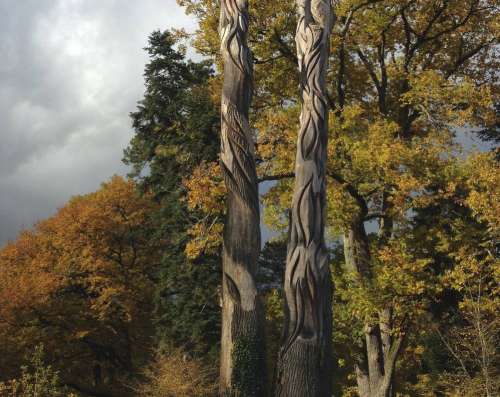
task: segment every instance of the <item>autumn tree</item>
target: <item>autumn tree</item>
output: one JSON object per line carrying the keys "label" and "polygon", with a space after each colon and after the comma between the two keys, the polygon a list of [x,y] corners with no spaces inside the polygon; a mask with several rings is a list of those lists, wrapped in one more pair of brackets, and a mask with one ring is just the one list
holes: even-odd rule
{"label": "autumn tree", "polygon": [[[498,5],[494,1],[471,0],[450,1],[342,1],[335,4],[336,21],[331,40],[331,68],[327,77],[328,101],[332,116],[327,172],[330,184],[327,195],[330,210],[327,223],[332,240],[342,235],[345,256],[340,285],[346,288],[340,309],[351,320],[349,342],[357,380],[358,393],[362,396],[387,396],[393,394],[396,363],[409,342],[408,335],[419,332],[419,322],[441,287],[435,277],[437,263],[431,253],[420,250],[416,244],[422,241],[412,219],[415,210],[431,206],[445,196],[454,194],[451,170],[462,159],[456,140],[457,129],[474,126],[483,131],[494,131],[498,86],[494,76],[498,65],[495,54],[498,37]],[[263,218],[269,226],[278,230],[286,230],[292,190],[294,140],[300,106],[294,40],[296,18],[293,3],[282,1],[270,2],[253,1],[250,17],[255,27],[250,33],[249,44],[254,54],[256,94],[251,119],[255,120],[258,138],[257,152],[260,180],[275,182],[262,199],[265,206]],[[193,43],[202,54],[213,57],[217,63],[217,2],[210,0],[183,0],[178,2],[198,18],[200,26]]]}
{"label": "autumn tree", "polygon": [[[344,23],[354,23],[348,36],[341,42],[340,51],[345,51],[348,44],[356,56],[339,68],[365,70],[373,87],[373,112],[364,110],[357,116],[373,118],[367,128],[368,147],[378,151],[359,169],[354,165],[363,158],[357,147],[349,147],[349,134],[339,134],[339,142],[335,148],[340,155],[332,170],[342,169],[338,182],[343,183],[358,208],[344,232],[346,267],[357,277],[357,282],[379,285],[379,277],[389,271],[385,276],[395,290],[377,304],[376,313],[368,314],[365,321],[363,343],[356,369],[360,395],[391,395],[395,363],[401,349],[404,338],[417,314],[412,308],[418,309],[434,291],[427,286],[434,286],[431,269],[432,258],[415,255],[414,247],[403,242],[412,234],[411,215],[408,211],[427,206],[441,194],[449,193],[444,185],[437,193],[435,187],[443,184],[448,167],[452,166],[453,128],[459,125],[480,125],[490,123],[493,87],[487,71],[496,65],[491,53],[496,34],[493,22],[494,5],[480,2],[445,2],[438,5],[430,3],[378,4],[357,15],[360,21],[358,26],[349,10]],[[377,218],[379,227],[376,239],[371,242],[367,237],[365,221]],[[346,80],[337,80],[337,99],[341,101],[348,88]],[[408,276],[399,283],[395,282],[399,265],[412,267],[402,273]],[[377,20],[377,27],[371,31],[366,31],[363,22]],[[354,107],[340,104],[339,119],[345,118],[346,111]],[[471,40],[466,43],[456,38],[457,33],[471,35]],[[378,128],[387,137],[379,141],[372,133]],[[419,277],[426,287],[418,292],[418,280],[408,283],[414,277]],[[341,164],[345,157],[349,165],[348,171]],[[477,74],[477,61],[481,62],[481,75]],[[403,55],[398,51],[401,44],[404,48]]]}
{"label": "autumn tree", "polygon": [[[441,276],[441,282],[447,293],[455,298],[440,308],[433,320],[435,333],[448,355],[450,367],[442,369],[437,377],[436,390],[444,391],[447,395],[458,394],[466,396],[493,396],[499,393],[500,381],[498,367],[499,356],[497,346],[499,333],[498,310],[499,261],[498,256],[499,209],[498,205],[499,193],[499,166],[493,153],[473,153],[455,168],[456,193],[451,199],[443,200],[438,208],[434,208],[434,222],[425,226],[430,235],[425,238],[425,250],[434,245],[434,251],[442,257],[447,263],[446,269]],[[420,227],[425,225],[424,217],[418,216]]]}
{"label": "autumn tree", "polygon": [[114,177],[95,193],[75,197],[52,217],[37,224],[33,230],[23,232],[16,240],[6,245],[0,253],[0,330],[2,342],[1,369],[2,377],[13,378],[25,351],[34,344],[43,343],[50,361],[60,374],[61,383],[83,392],[101,392],[110,395],[125,395],[129,393],[119,382],[134,374],[141,362],[145,362],[152,347],[153,277],[160,263],[160,243],[151,237],[157,227],[152,216],[158,209],[149,196],[139,197],[134,182]]}

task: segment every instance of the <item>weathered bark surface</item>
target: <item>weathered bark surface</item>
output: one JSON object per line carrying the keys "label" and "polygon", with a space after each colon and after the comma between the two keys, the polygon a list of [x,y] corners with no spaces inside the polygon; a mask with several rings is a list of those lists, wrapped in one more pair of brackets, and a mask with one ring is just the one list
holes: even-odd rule
{"label": "weathered bark surface", "polygon": [[344,233],[344,252],[346,267],[349,272],[353,272],[359,275],[362,279],[367,281],[371,279],[371,264],[369,244],[365,228],[361,219],[352,223],[351,227]]}
{"label": "weathered bark surface", "polygon": [[[378,313],[378,322],[367,321],[364,328],[364,340],[360,341],[358,350],[355,354],[355,369],[357,380],[359,397],[391,397],[393,393],[393,383],[395,363],[400,352],[403,340],[403,335],[394,338],[392,334],[393,330],[392,308],[386,307]],[[371,283],[371,268],[370,249],[364,225],[362,220],[358,220],[347,230],[344,236],[344,251],[347,270],[357,274],[362,283]]]}
{"label": "weathered bark surface", "polygon": [[277,397],[331,397],[331,279],[324,235],[326,192],[326,179],[325,175],[328,121],[328,108],[325,89],[325,80],[329,50],[329,42],[332,20],[331,4],[329,0],[298,0],[299,19],[296,40],[303,103],[301,117],[301,126],[298,138],[295,175],[295,182],[285,276],[285,326],[278,367]]}
{"label": "weathered bark surface", "polygon": [[247,45],[248,15],[247,0],[222,0],[221,5],[220,34],[221,38],[221,50],[224,63],[224,80],[222,96],[221,117],[222,130],[221,143],[221,166],[228,191],[226,220],[224,234],[223,263],[223,295],[220,382],[220,392],[222,396],[260,397],[264,395],[265,380],[263,342],[263,318],[256,287],[255,277],[257,270],[257,259],[260,248],[260,229],[258,187],[254,155],[254,144],[249,125],[248,116],[252,93],[252,57]]}

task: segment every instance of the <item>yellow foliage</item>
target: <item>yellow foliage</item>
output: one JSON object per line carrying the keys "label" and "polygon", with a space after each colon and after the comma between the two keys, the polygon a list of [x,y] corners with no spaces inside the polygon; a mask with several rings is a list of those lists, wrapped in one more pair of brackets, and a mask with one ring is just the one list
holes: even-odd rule
{"label": "yellow foliage", "polygon": [[187,190],[187,202],[190,209],[195,210],[199,210],[206,214],[215,215],[224,214],[225,205],[224,207],[226,191],[225,186],[223,181],[219,163],[206,163],[204,162],[194,169],[191,177],[183,181],[183,184]]}
{"label": "yellow foliage", "polygon": [[425,117],[432,125],[449,124],[453,124],[457,126],[464,126],[480,121],[476,116],[480,114],[490,123],[494,117],[492,92],[489,86],[478,86],[469,78],[463,78],[461,81],[452,83],[436,70],[428,70],[415,75],[410,75],[410,80],[411,90],[402,95],[401,100],[403,104],[415,106]]}
{"label": "yellow foliage", "polygon": [[208,226],[206,222],[200,221],[192,226],[188,231],[188,234],[192,237],[186,245],[185,251],[186,255],[189,259],[195,259],[204,254],[214,254],[218,252],[222,243],[223,223],[219,218],[215,218]]}
{"label": "yellow foliage", "polygon": [[225,209],[225,203],[226,189],[223,181],[219,163],[203,163],[195,168],[191,177],[182,182],[187,191],[187,198],[188,208],[202,215],[187,232],[191,238],[186,245],[185,251],[186,255],[189,259],[195,259],[202,254],[212,254],[217,252],[222,245],[223,220]]}
{"label": "yellow foliage", "polygon": [[467,180],[470,191],[469,195],[466,200],[466,204],[471,208],[480,221],[485,221],[497,236],[500,232],[500,165],[495,159],[493,154],[489,153],[484,153],[471,156],[466,166],[469,170],[468,180]]}
{"label": "yellow foliage", "polygon": [[209,366],[200,361],[188,357],[187,353],[180,350],[175,350],[165,354],[159,354],[155,361],[144,374],[147,380],[139,386],[137,391],[140,396],[149,397],[214,397],[216,394],[217,387],[214,381],[214,375],[213,371],[215,366]]}

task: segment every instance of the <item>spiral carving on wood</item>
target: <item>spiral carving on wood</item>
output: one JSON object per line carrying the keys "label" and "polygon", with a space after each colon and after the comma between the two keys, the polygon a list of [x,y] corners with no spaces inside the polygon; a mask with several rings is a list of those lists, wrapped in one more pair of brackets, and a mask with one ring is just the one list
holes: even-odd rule
{"label": "spiral carving on wood", "polygon": [[[328,121],[328,107],[325,84],[332,17],[330,0],[299,0],[297,4],[299,17],[296,38],[302,105],[296,157],[295,184],[292,206],[285,278],[286,317],[283,343],[280,354],[280,382],[278,396],[323,396],[326,389],[320,385],[310,386],[309,390],[293,381],[295,368],[302,361],[304,366],[313,369],[308,379],[319,378],[319,374],[328,364],[329,340],[331,336],[331,284],[327,250],[324,239],[326,195],[326,180],[325,176]],[[312,384],[321,382],[311,380]]]}
{"label": "spiral carving on wood", "polygon": [[[259,396],[264,395],[265,376],[262,311],[255,281],[257,270],[257,259],[260,248],[260,224],[258,187],[254,154],[254,142],[248,119],[252,93],[252,56],[247,44],[248,16],[248,5],[246,0],[221,0],[221,14],[220,25],[221,47],[224,69],[224,77],[221,108],[221,168],[228,192],[227,201],[227,212],[224,231],[223,262],[223,292],[220,391],[221,396],[243,395],[242,386],[248,396]],[[245,348],[253,359],[247,362],[236,354],[243,344],[247,343]]]}
{"label": "spiral carving on wood", "polygon": [[255,166],[252,148],[249,143],[249,128],[247,119],[239,112],[233,104],[227,101],[223,101],[222,106],[222,117],[221,166],[226,186],[228,191],[237,195],[244,205],[248,207],[257,215],[259,211],[258,194],[257,190]]}
{"label": "spiral carving on wood", "polygon": [[245,206],[249,207],[255,214],[259,214],[259,204],[252,135],[248,121],[248,113],[252,92],[252,57],[247,45],[248,14],[247,7],[247,1],[237,0],[227,0],[221,2],[221,11],[220,32],[222,41],[221,46],[225,70],[225,84],[222,100],[222,128],[221,161],[224,178],[228,191],[237,195]]}

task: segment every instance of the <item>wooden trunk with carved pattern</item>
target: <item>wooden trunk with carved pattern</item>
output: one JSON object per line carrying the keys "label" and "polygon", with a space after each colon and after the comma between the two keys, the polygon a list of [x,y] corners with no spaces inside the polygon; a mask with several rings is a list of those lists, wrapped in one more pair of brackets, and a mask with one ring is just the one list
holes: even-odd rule
{"label": "wooden trunk with carved pattern", "polygon": [[248,15],[248,5],[246,0],[222,0],[220,25],[221,49],[224,65],[224,79],[221,112],[221,167],[228,192],[223,253],[223,292],[220,391],[221,396],[261,397],[265,395],[265,375],[262,308],[259,299],[255,279],[257,271],[257,260],[260,247],[260,227],[258,186],[254,155],[254,144],[248,120],[248,116],[252,93],[252,57],[247,45]]}
{"label": "wooden trunk with carved pattern", "polygon": [[298,140],[295,173],[295,183],[285,277],[285,325],[278,366],[277,397],[331,397],[331,333],[332,329],[331,296],[331,278],[324,236],[326,193],[326,160],[328,121],[328,108],[325,83],[332,18],[331,4],[329,0],[297,0],[299,17],[296,39],[302,97],[303,101]]}

